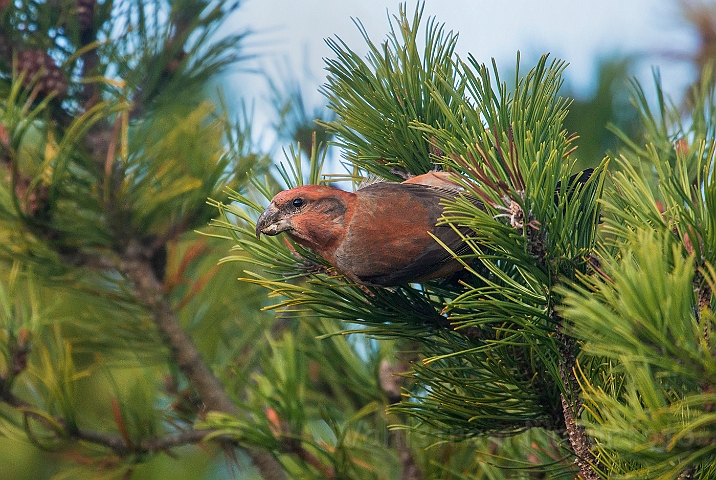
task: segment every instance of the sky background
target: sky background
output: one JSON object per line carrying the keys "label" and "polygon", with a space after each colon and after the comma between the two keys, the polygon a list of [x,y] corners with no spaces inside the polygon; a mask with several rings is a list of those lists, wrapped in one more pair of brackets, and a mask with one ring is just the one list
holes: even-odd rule
{"label": "sky background", "polygon": [[[651,84],[651,67],[658,66],[662,74],[666,92],[677,99],[694,77],[694,72],[686,63],[673,60],[675,54],[689,54],[697,48],[697,38],[682,16],[675,0],[425,0],[424,19],[432,15],[449,30],[459,33],[457,53],[464,58],[470,52],[481,62],[489,62],[494,56],[500,69],[512,72],[518,49],[521,53],[523,67],[531,67],[540,55],[547,52],[570,63],[566,73],[566,82],[578,95],[589,95],[594,86],[598,62],[613,55],[637,55],[639,68],[633,74],[645,85]],[[316,89],[325,81],[323,58],[333,56],[323,38],[338,36],[360,55],[368,51],[352,19],[360,19],[374,43],[380,43],[389,31],[388,16],[398,14],[399,1],[381,0],[246,0],[224,27],[225,33],[248,29],[253,32],[245,42],[245,53],[257,56],[243,67],[267,70],[273,79],[292,78],[303,84],[305,96],[312,104],[319,105],[324,101]],[[231,98],[243,98],[254,103],[254,118],[260,127],[270,124],[265,77],[255,73],[235,72],[228,77],[226,89]],[[416,2],[407,2],[409,15],[413,12]]]}

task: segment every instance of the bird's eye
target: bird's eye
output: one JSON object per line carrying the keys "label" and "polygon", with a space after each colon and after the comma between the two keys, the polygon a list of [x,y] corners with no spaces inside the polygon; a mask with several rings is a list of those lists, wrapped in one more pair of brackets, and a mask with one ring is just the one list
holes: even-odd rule
{"label": "bird's eye", "polygon": [[304,200],[303,199],[299,197],[292,200],[292,205],[297,208],[299,208],[304,204]]}

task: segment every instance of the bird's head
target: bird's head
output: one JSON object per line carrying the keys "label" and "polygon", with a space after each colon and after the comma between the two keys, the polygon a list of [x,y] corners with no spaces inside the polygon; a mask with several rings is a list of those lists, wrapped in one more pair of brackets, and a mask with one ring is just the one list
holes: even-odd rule
{"label": "bird's head", "polygon": [[310,248],[320,251],[325,249],[343,233],[346,214],[351,208],[351,204],[354,194],[333,187],[318,185],[307,185],[283,191],[276,195],[257,221],[256,230],[257,239],[262,234],[272,236],[285,232],[299,243]]}

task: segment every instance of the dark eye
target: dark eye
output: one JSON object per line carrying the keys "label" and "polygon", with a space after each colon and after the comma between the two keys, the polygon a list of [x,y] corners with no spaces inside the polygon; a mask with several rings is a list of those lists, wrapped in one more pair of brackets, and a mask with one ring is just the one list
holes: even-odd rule
{"label": "dark eye", "polygon": [[303,199],[299,197],[292,200],[292,205],[297,208],[299,208],[304,204],[304,200]]}

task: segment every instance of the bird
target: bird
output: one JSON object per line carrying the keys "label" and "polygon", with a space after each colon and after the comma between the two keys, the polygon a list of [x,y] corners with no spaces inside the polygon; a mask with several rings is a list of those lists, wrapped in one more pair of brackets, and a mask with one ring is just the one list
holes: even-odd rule
{"label": "bird", "polygon": [[[351,281],[367,286],[390,287],[448,277],[462,270],[464,265],[454,258],[470,251],[464,239],[472,234],[469,228],[438,223],[443,214],[445,203],[461,196],[484,210],[484,203],[463,191],[452,173],[434,171],[410,178],[403,182],[376,182],[350,192],[326,185],[306,185],[279,192],[259,217],[256,224],[256,235],[259,240],[262,233],[271,237],[284,232],[295,242],[313,250]],[[567,183],[568,200],[575,193],[577,185],[586,183],[594,170],[588,169],[571,176]],[[557,184],[554,204],[558,203],[561,184]]]}
{"label": "bird", "polygon": [[[450,251],[458,255],[466,252],[468,248],[461,235],[468,235],[470,229],[437,224],[443,213],[445,201],[453,200],[464,193],[446,172],[430,172],[402,182],[376,182],[350,192],[326,185],[306,185],[283,191],[277,194],[257,220],[256,235],[260,240],[261,234],[272,236],[285,232],[295,242],[316,252],[349,280],[365,286],[392,287],[446,277],[461,270],[463,266]],[[472,198],[475,204],[482,207],[482,203]]]}

